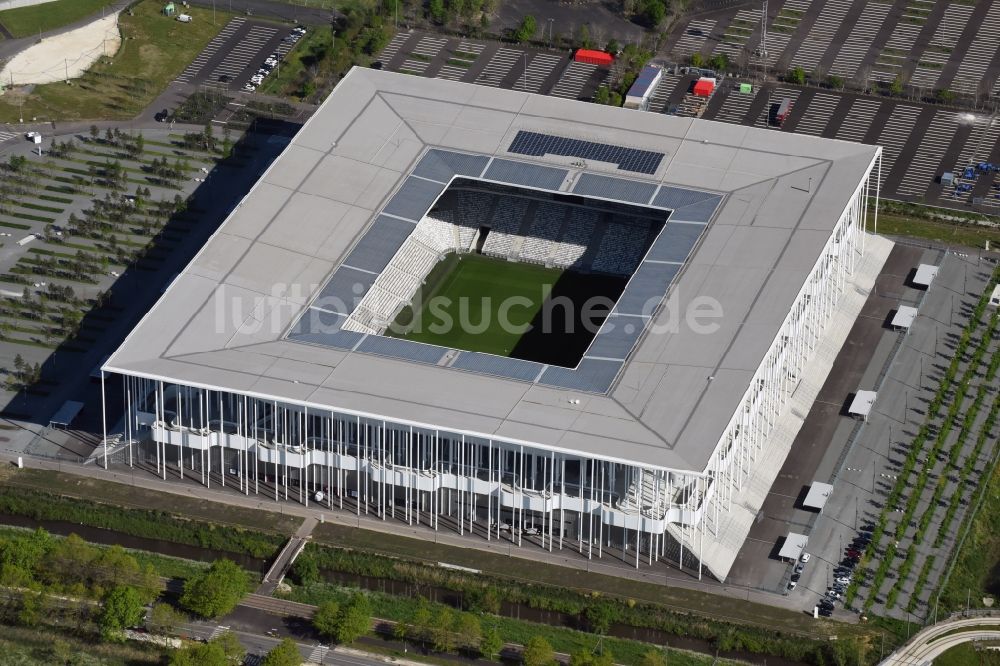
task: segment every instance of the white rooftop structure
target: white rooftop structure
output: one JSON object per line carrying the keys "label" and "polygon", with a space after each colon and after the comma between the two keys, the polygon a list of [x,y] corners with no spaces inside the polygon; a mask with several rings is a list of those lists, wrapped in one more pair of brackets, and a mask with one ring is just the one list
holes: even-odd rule
{"label": "white rooftop structure", "polygon": [[811,485],[803,502],[803,506],[808,509],[812,509],[822,511],[833,491],[833,486],[829,484],[815,481]]}
{"label": "white rooftop structure", "polygon": [[855,394],[848,411],[851,416],[860,417],[867,420],[877,397],[876,391],[860,390]]}
{"label": "white rooftop structure", "polygon": [[992,292],[990,300],[990,304],[996,306],[1000,306],[1000,283],[994,287]]}
{"label": "white rooftop structure", "polygon": [[[707,532],[728,553],[710,568],[723,579],[746,531],[711,519],[737,504],[746,488],[769,485],[780,464],[757,468],[794,388],[815,363],[828,322],[838,316],[838,304],[870,288],[874,274],[858,275],[868,241],[880,248],[866,271],[879,269],[887,244],[865,236],[869,174],[880,159],[881,148],[695,119],[652,114],[461,83],[358,68],[350,72],[107,362],[103,370],[126,378],[135,423],[152,423],[152,439],[175,446],[238,448],[245,457],[274,461],[274,446],[349,446],[338,428],[350,421],[353,433],[367,422],[396,433],[435,433],[432,448],[445,441],[476,442],[485,478],[494,479],[493,451],[512,449],[540,468],[515,472],[515,485],[532,484],[543,494],[563,483],[598,488],[588,511],[599,511],[610,529],[657,534],[647,547],[662,551],[665,530],[685,558]],[[667,221],[577,368],[566,368],[414,343],[367,332],[357,311],[359,296],[379,287],[383,272],[437,199],[458,178],[611,202],[637,204],[659,211]],[[323,458],[325,475],[346,469],[381,480],[388,450],[350,441],[362,451]],[[418,463],[429,484],[442,488],[441,451]],[[477,499],[478,511],[523,504],[490,485],[498,500]],[[320,457],[282,456],[312,470]],[[302,413],[323,423],[304,425]]]}
{"label": "white rooftop structure", "polygon": [[900,305],[897,309],[891,322],[891,327],[898,329],[909,329],[912,325],[918,313],[918,309],[911,306]]}
{"label": "white rooftop structure", "polygon": [[797,561],[801,556],[808,543],[808,536],[790,531],[787,535],[778,555],[780,559]]}
{"label": "white rooftop structure", "polygon": [[930,286],[937,274],[938,270],[938,266],[927,264],[920,264],[917,269],[913,281],[914,284],[925,288]]}

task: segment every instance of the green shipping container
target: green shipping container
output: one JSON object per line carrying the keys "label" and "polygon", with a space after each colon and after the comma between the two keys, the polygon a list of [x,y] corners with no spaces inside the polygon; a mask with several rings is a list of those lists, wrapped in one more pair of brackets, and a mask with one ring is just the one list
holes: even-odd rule
{"label": "green shipping container", "polygon": [[740,86],[740,92],[743,93],[748,94],[752,92],[752,85],[748,83],[741,83]]}

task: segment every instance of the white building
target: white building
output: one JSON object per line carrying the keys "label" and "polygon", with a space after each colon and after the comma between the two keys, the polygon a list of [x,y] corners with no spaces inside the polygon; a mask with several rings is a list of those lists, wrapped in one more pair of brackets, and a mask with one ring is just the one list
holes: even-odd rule
{"label": "white building", "polygon": [[[516,92],[357,68],[350,73],[103,367],[126,387],[125,439],[145,442],[127,451],[127,462],[142,456],[166,476],[168,465],[209,483],[235,484],[243,492],[308,503],[322,490],[324,506],[494,539],[600,557],[610,554],[643,567],[664,560],[724,579],[809,407],[892,244],[866,233],[870,173],[880,165],[881,148],[705,121],[649,114]],[[528,188],[539,197],[613,209],[619,202],[642,206],[666,221],[642,256],[611,315],[575,368],[560,367],[383,337],[358,303],[394,282],[390,275],[420,221],[455,179]],[[713,310],[718,317],[684,317]]]}

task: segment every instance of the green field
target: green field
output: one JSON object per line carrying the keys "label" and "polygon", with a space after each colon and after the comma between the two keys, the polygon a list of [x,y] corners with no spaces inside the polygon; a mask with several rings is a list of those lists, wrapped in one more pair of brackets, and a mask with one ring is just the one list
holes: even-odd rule
{"label": "green field", "polygon": [[593,325],[584,325],[582,318],[588,311],[585,304],[589,298],[598,297],[609,303],[616,301],[627,282],[627,278],[588,274],[476,255],[457,255],[451,254],[434,267],[412,304],[401,312],[386,334],[425,343],[575,368],[603,319],[607,308],[598,307],[590,311]]}
{"label": "green field", "polygon": [[[400,313],[390,334],[421,342],[505,356],[511,355],[527,326],[531,323],[563,271],[530,264],[523,264],[477,255],[458,255],[452,254],[436,266],[428,277],[424,288],[413,301],[420,307],[419,315],[414,319],[412,306]],[[513,298],[525,304],[504,308],[504,303]],[[496,325],[501,316],[513,326],[509,327]],[[501,315],[501,307],[507,312]]]}
{"label": "green field", "polygon": [[219,9],[213,25],[211,9],[195,8],[189,11],[196,19],[190,23],[181,23],[160,14],[161,2],[146,0],[133,7],[131,16],[123,11],[119,18],[119,27],[126,38],[118,53],[112,58],[101,58],[80,79],[36,86],[29,91],[17,88],[0,98],[0,122],[15,122],[20,118],[42,121],[63,120],[127,119],[134,117],[147,107],[225,25],[232,15]]}
{"label": "green field", "polygon": [[79,21],[97,12],[103,7],[110,5],[113,0],[57,0],[43,4],[13,9],[0,12],[0,22],[15,38],[40,34]]}

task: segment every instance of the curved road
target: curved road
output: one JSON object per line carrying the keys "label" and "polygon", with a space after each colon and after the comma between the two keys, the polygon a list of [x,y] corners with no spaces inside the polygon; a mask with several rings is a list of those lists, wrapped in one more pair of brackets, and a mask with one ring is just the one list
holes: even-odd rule
{"label": "curved road", "polygon": [[[964,642],[986,640],[1000,640],[1000,617],[974,617],[944,622],[926,628],[917,634],[905,645],[894,652],[881,662],[880,666],[922,666],[931,664],[935,658],[947,650]],[[960,629],[967,629],[958,633],[945,635]]]}

